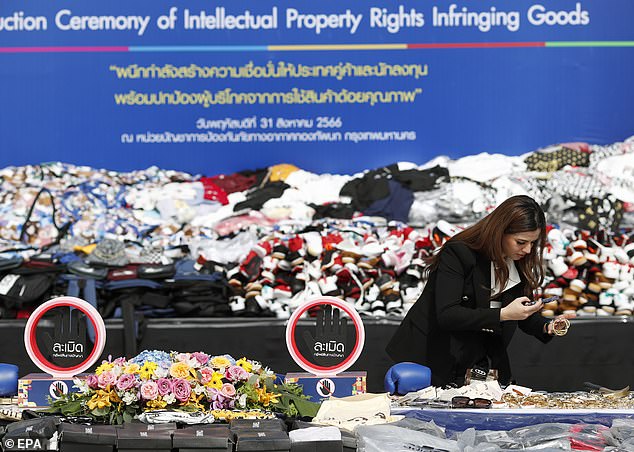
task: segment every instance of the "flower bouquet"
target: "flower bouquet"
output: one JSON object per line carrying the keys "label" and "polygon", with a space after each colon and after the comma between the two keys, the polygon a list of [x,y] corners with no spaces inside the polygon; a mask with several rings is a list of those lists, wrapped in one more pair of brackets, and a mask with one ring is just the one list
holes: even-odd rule
{"label": "flower bouquet", "polygon": [[91,375],[74,381],[79,391],[67,394],[52,402],[48,411],[68,416],[88,416],[99,422],[118,424],[129,421],[144,412],[156,410],[178,410],[210,413],[216,417],[227,417],[227,413],[249,410],[262,410],[292,416],[315,416],[319,405],[311,402],[303,394],[300,386],[293,384],[275,384],[275,373],[258,362],[244,358],[237,360],[228,355],[211,356],[203,352],[183,353],[156,351],[145,351],[131,359],[119,358],[102,362]]}

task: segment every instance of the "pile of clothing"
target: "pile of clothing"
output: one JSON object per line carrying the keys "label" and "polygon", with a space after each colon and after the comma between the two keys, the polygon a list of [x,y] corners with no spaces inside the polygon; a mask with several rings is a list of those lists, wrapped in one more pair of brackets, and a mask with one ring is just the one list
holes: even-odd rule
{"label": "pile of clothing", "polygon": [[105,317],[119,316],[126,306],[151,317],[196,316],[271,316],[285,319],[303,301],[315,295],[330,295],[346,299],[365,316],[402,316],[423,289],[425,260],[446,238],[485,215],[510,195],[528,194],[544,206],[551,231],[545,256],[550,274],[542,292],[563,298],[546,310],[546,315],[561,313],[584,315],[632,314],[634,289],[632,280],[634,208],[634,137],[606,146],[571,143],[555,145],[520,156],[481,154],[453,160],[443,156],[421,165],[402,162],[352,175],[315,174],[287,164],[220,175],[205,176],[155,168],[131,172],[119,172],[58,163],[0,169],[0,318],[26,317],[38,304],[54,295],[71,294],[90,300]]}

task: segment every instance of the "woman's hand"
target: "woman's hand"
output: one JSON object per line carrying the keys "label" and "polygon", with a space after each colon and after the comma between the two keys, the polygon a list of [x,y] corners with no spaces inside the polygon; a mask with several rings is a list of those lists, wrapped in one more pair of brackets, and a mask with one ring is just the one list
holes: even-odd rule
{"label": "woman's hand", "polygon": [[546,333],[550,335],[562,336],[566,335],[570,326],[570,323],[566,317],[562,315],[555,318],[545,325],[547,329]]}
{"label": "woman's hand", "polygon": [[543,303],[539,300],[534,302],[527,297],[519,297],[500,310],[500,321],[515,320],[524,320],[534,313],[539,311],[543,307]]}

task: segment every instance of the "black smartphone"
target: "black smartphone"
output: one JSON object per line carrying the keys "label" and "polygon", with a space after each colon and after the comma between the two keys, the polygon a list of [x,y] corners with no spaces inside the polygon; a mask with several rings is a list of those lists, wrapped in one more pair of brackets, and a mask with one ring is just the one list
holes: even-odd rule
{"label": "black smartphone", "polygon": [[[544,304],[549,302],[558,300],[560,298],[557,296],[554,296],[547,298],[539,300]],[[522,303],[526,306],[531,306],[537,303],[537,300],[529,300],[531,301],[526,301]]]}

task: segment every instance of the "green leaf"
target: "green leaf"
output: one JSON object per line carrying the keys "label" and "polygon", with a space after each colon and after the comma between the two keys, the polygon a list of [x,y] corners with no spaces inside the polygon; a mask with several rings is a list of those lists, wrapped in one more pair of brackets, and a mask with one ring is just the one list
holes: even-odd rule
{"label": "green leaf", "polygon": [[108,415],[109,411],[106,407],[102,408],[96,408],[91,411],[91,412],[93,415],[102,417]]}
{"label": "green leaf", "polygon": [[59,409],[63,415],[75,415],[82,411],[82,405],[81,401],[77,400],[78,401],[73,401],[59,407]]}
{"label": "green leaf", "polygon": [[296,408],[300,416],[305,417],[315,417],[319,409],[320,404],[309,401],[303,398],[293,397],[292,401]]}
{"label": "green leaf", "polygon": [[123,413],[123,422],[126,423],[132,422],[133,418],[133,417],[129,412],[125,411]]}

